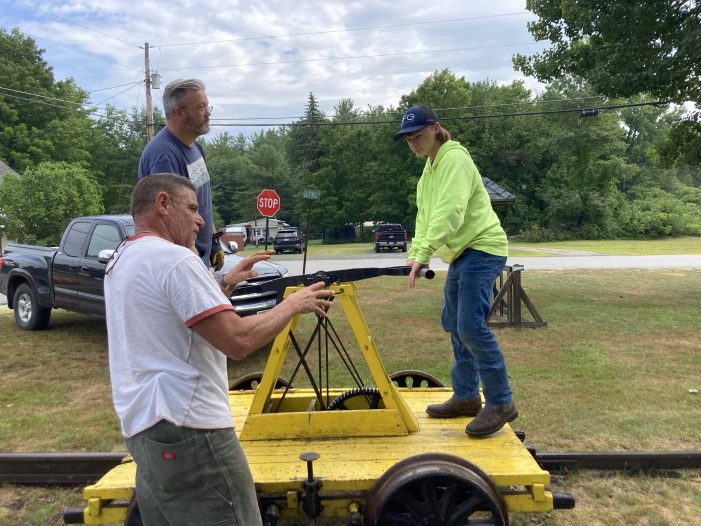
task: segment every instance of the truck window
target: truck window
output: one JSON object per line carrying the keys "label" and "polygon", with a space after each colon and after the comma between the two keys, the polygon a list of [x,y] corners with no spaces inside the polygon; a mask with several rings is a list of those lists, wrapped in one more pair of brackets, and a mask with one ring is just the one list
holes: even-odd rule
{"label": "truck window", "polygon": [[121,240],[119,232],[115,226],[106,224],[98,224],[95,228],[91,237],[86,257],[98,257],[100,251],[105,250],[115,250]]}
{"label": "truck window", "polygon": [[83,246],[91,225],[89,222],[76,222],[71,227],[66,236],[63,247],[63,252],[67,255],[73,257],[81,257],[81,250]]}

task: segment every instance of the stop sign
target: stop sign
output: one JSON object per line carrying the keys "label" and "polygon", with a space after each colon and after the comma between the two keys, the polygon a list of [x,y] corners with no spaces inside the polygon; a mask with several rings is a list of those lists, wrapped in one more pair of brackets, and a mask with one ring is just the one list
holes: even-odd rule
{"label": "stop sign", "polygon": [[257,208],[263,217],[273,217],[280,209],[280,198],[274,189],[265,189],[257,196]]}

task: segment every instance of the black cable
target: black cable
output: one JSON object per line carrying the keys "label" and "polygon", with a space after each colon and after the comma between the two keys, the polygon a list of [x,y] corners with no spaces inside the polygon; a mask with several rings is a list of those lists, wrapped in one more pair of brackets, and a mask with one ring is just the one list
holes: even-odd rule
{"label": "black cable", "polygon": [[[462,116],[446,117],[440,118],[439,121],[474,120],[479,119],[542,115],[568,113],[580,113],[584,110],[597,110],[601,111],[634,107],[651,106],[657,106],[669,104],[667,101],[657,101],[652,102],[604,106],[581,108],[583,107],[557,110],[548,110],[529,112]],[[380,121],[360,121],[338,122],[303,122],[281,123],[210,123],[211,126],[226,127],[245,127],[254,126],[258,127],[311,126],[345,126],[368,125],[396,124],[396,120],[384,120]]]}

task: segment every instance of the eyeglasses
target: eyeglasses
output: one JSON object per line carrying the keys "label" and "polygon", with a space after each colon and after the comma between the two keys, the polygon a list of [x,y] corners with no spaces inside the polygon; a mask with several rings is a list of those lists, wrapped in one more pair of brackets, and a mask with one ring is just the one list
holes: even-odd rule
{"label": "eyeglasses", "polygon": [[180,106],[181,108],[188,109],[192,109],[207,114],[212,114],[213,108],[212,104],[211,106],[190,107],[184,106]]}

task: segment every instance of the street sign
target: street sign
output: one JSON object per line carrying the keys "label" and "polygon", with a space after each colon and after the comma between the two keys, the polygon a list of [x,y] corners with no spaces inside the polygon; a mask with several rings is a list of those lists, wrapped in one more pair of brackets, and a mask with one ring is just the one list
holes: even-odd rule
{"label": "street sign", "polygon": [[320,191],[316,190],[306,190],[306,188],[303,192],[303,197],[304,199],[315,200],[319,200],[320,198]]}
{"label": "street sign", "polygon": [[257,208],[261,215],[265,217],[273,217],[280,209],[280,198],[274,189],[265,189],[257,196]]}

